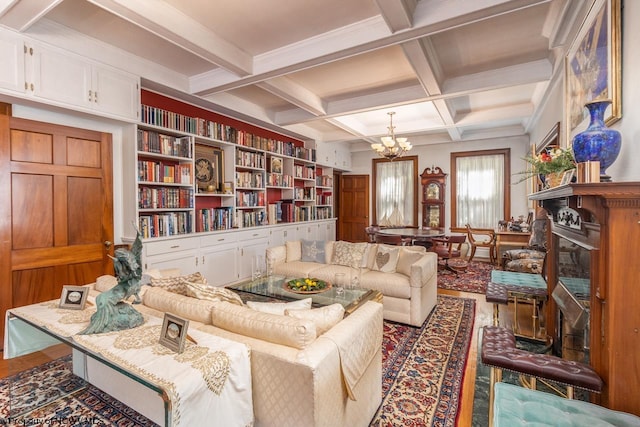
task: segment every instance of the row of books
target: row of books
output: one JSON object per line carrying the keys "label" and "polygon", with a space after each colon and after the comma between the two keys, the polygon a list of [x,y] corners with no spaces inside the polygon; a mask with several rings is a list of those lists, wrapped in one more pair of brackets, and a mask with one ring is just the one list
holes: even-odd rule
{"label": "row of books", "polygon": [[316,150],[297,146],[291,141],[287,142],[259,136],[248,132],[235,129],[231,126],[200,118],[190,117],[152,106],[142,105],[141,110],[141,121],[144,123],[194,134],[240,145],[259,149],[315,162],[316,156]]}
{"label": "row of books", "polygon": [[143,238],[157,237],[177,235],[192,233],[193,231],[192,216],[190,212],[169,212],[171,213],[153,214],[148,215],[144,214],[139,216],[139,229]]}
{"label": "row of books", "polygon": [[294,186],[294,180],[292,176],[283,174],[273,173],[267,173],[267,179],[266,186],[285,187],[289,188]]}
{"label": "row of books", "polygon": [[137,147],[138,151],[187,158],[193,158],[193,151],[192,144],[189,137],[178,137],[157,133],[159,132],[138,129],[137,136]]}
{"label": "row of books", "polygon": [[186,208],[193,208],[193,188],[188,188],[162,187],[158,188],[148,187],[138,187],[138,205],[140,209],[163,209]]}
{"label": "row of books", "polygon": [[192,184],[192,164],[171,164],[159,161],[142,160],[138,160],[138,182],[145,182],[170,183],[188,184]]}
{"label": "row of books", "polygon": [[327,206],[328,207],[316,207],[315,213],[316,215],[316,219],[320,220],[323,219],[328,219],[332,218],[332,208]]}
{"label": "row of books", "polygon": [[238,224],[240,228],[245,227],[251,227],[265,225],[267,220],[266,215],[264,209],[259,211],[238,211],[237,213],[236,224]]}
{"label": "row of books", "polygon": [[328,187],[332,187],[333,185],[333,177],[328,175],[323,175],[321,176],[317,176],[316,179],[316,186]]}
{"label": "row of books", "polygon": [[265,169],[265,157],[264,153],[250,152],[246,151],[236,150],[236,166],[247,167]]}
{"label": "row of books", "polygon": [[299,178],[311,179],[315,179],[315,168],[311,167],[312,166],[300,165],[294,165],[294,177]]}
{"label": "row of books", "polygon": [[233,228],[233,208],[229,207],[202,209],[198,211],[197,224],[197,232],[203,232],[229,229]]}
{"label": "row of books", "polygon": [[320,193],[322,194],[316,194],[316,204],[319,205],[333,205],[333,196],[329,194]]}
{"label": "row of books", "polygon": [[300,201],[310,201],[314,200],[314,194],[315,190],[314,187],[296,187],[294,190],[294,196],[295,200]]}
{"label": "row of books", "polygon": [[255,171],[236,171],[236,187],[255,188],[264,188],[263,172]]}
{"label": "row of books", "polygon": [[274,224],[291,222],[308,221],[316,219],[316,213],[313,206],[298,206],[291,200],[281,200],[269,204],[267,208],[267,213],[268,223],[272,225]]}
{"label": "row of books", "polygon": [[241,207],[265,207],[265,191],[236,191],[236,206]]}

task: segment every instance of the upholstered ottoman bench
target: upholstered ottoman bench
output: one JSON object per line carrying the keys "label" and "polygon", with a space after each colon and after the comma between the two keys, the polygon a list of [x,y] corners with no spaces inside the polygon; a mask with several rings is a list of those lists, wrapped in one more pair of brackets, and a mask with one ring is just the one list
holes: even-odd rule
{"label": "upholstered ottoman bench", "polygon": [[[494,303],[494,325],[497,325],[499,313],[499,304],[507,304],[509,300],[513,300],[514,304],[514,330],[519,334],[518,320],[518,308],[519,302],[524,300],[532,302],[532,334],[531,338],[536,340],[540,339],[544,341],[547,337],[541,338],[537,338],[537,324],[539,318],[537,314],[538,306],[545,303],[548,298],[547,284],[543,277],[538,274],[521,273],[498,270],[491,271],[491,287],[487,286],[486,301]],[[504,302],[504,292],[507,292],[507,302]],[[500,286],[506,288],[506,290],[500,290]]]}
{"label": "upholstered ottoman bench", "polygon": [[539,391],[528,389],[505,383],[496,383],[495,388],[495,397],[492,422],[493,427],[515,427],[528,425],[549,426],[559,425],[560,419],[563,427],[581,427],[585,426],[612,427],[636,427],[640,425],[640,417],[622,412],[612,410],[587,402],[565,399],[559,396]]}
{"label": "upholstered ottoman bench", "polygon": [[590,366],[583,363],[567,360],[551,355],[534,353],[517,348],[514,332],[506,328],[497,326],[485,326],[482,333],[481,356],[482,363],[491,367],[490,376],[490,413],[493,409],[494,395],[494,385],[502,380],[502,369],[529,376],[529,387],[535,390],[537,378],[553,381],[566,386],[566,393],[568,398],[572,400],[574,387],[597,393],[601,392],[603,383],[601,378]]}

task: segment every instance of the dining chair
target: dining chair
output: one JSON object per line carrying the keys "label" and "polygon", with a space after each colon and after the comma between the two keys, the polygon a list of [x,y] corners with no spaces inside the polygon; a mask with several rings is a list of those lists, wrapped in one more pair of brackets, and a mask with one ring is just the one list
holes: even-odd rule
{"label": "dining chair", "polygon": [[388,235],[377,233],[375,236],[375,242],[377,243],[393,245],[404,246],[411,245],[412,237],[405,237],[398,235]]}
{"label": "dining chair", "polygon": [[496,259],[496,237],[495,230],[486,228],[474,228],[467,224],[466,223],[467,236],[471,250],[468,261],[471,262],[478,247],[483,247],[488,248],[491,265],[494,264]]}
{"label": "dining chair", "polygon": [[461,258],[461,250],[462,244],[466,242],[467,236],[465,235],[449,235],[451,236],[435,237],[431,239],[433,244],[431,251],[435,252],[438,257],[438,261],[444,261],[444,263],[438,265],[457,274],[458,274],[459,270],[449,264],[449,260],[457,258]]}
{"label": "dining chair", "polygon": [[375,243],[375,236],[376,232],[380,230],[380,226],[376,225],[373,225],[365,227],[365,232],[367,235],[369,243]]}

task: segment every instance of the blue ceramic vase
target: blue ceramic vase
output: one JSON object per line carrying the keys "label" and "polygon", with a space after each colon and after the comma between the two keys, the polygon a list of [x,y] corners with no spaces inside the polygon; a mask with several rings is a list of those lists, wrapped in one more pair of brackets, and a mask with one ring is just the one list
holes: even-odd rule
{"label": "blue ceramic vase", "polygon": [[606,169],[615,161],[619,154],[621,146],[621,136],[619,132],[608,128],[604,123],[604,114],[607,108],[611,104],[611,100],[603,100],[599,101],[594,101],[584,104],[589,111],[590,117],[590,123],[586,130],[578,134],[574,137],[572,145],[575,161],[580,163],[587,161],[600,161],[600,182],[606,182],[612,180],[606,173]]}

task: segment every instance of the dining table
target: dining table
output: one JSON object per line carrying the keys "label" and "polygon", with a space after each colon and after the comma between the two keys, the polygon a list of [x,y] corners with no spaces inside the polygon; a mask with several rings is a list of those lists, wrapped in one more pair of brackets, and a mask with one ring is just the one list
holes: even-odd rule
{"label": "dining table", "polygon": [[407,227],[401,228],[382,228],[375,233],[380,234],[393,236],[410,237],[417,240],[422,239],[424,240],[435,237],[441,237],[445,235],[444,230],[434,229],[426,229]]}

